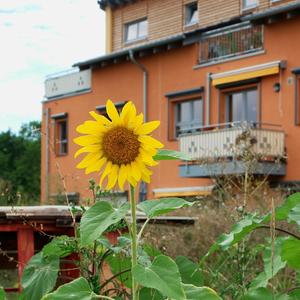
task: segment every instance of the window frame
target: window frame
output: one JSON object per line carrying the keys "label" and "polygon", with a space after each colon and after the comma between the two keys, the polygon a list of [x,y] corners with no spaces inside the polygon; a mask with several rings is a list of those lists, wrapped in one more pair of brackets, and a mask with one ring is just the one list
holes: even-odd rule
{"label": "window frame", "polygon": [[299,72],[295,73],[295,105],[294,103],[295,111],[295,126],[300,126],[300,69]]}
{"label": "window frame", "polygon": [[[196,1],[197,2],[192,2],[185,5],[184,8],[184,26],[187,27],[195,25],[199,23],[199,17],[198,6],[198,2]],[[196,7],[197,15],[197,20],[193,22],[191,22],[191,21],[193,14],[191,12],[194,7]]]}
{"label": "window frame", "polygon": [[[69,133],[68,126],[68,120],[67,116],[64,117],[55,119],[55,150],[56,156],[60,156],[59,157],[68,155],[69,145],[68,137]],[[62,123],[65,123],[66,129],[66,137],[63,141],[61,138],[61,131],[60,133]],[[64,143],[66,148],[65,151],[61,151],[63,150],[62,146]]]}
{"label": "window frame", "polygon": [[[149,33],[148,26],[148,20],[146,16],[145,18],[143,18],[129,22],[124,24],[124,40],[125,44],[128,44],[140,41],[145,40],[148,38],[148,31]],[[136,38],[130,39],[128,39],[128,37],[129,27],[133,25],[137,25],[137,29]],[[140,36],[139,33],[140,24],[145,21],[146,21],[147,26],[147,30],[146,35]]]}
{"label": "window frame", "polygon": [[188,95],[175,97],[170,97],[168,100],[168,140],[170,141],[174,141],[178,140],[178,137],[176,131],[176,105],[180,103],[186,102],[190,102],[194,101],[201,100],[202,104],[202,115],[201,113],[202,120],[200,120],[201,124],[198,128],[194,129],[195,132],[199,130],[199,132],[204,125],[205,123],[205,107],[204,94],[203,92],[199,92],[197,93],[192,95]]}
{"label": "window frame", "polygon": [[241,0],[242,2],[242,11],[245,11],[257,8],[259,5],[259,0],[256,0],[256,4],[248,5],[247,6],[247,1],[249,0]]}
{"label": "window frame", "polygon": [[242,82],[237,82],[233,84],[229,84],[228,86],[217,87],[219,88],[218,103],[218,124],[225,124],[233,122],[228,120],[228,95],[231,94],[240,92],[244,92],[257,89],[257,95],[256,106],[257,110],[256,115],[257,119],[255,123],[255,126],[260,126],[261,120],[261,86],[260,81],[256,79],[255,82],[250,83],[250,82],[246,83],[248,82],[240,83]]}

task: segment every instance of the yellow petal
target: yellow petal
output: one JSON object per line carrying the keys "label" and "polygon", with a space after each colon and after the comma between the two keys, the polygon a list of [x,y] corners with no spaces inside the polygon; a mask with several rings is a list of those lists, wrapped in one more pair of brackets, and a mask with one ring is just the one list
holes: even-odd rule
{"label": "yellow petal", "polygon": [[85,173],[85,174],[89,174],[93,172],[100,171],[100,170],[104,164],[107,160],[105,157],[102,157],[102,158],[95,163],[96,164],[90,165],[90,166],[86,168]]}
{"label": "yellow petal", "polygon": [[103,153],[102,152],[100,144],[97,144],[93,145],[89,145],[79,149],[74,155],[75,158],[77,158],[80,154],[90,152],[88,153],[95,152],[93,153],[98,152],[99,152]]}
{"label": "yellow petal", "polygon": [[120,119],[119,114],[114,104],[111,100],[108,100],[106,104],[106,111],[109,117],[112,121],[114,123],[119,123]]}
{"label": "yellow petal", "polygon": [[136,159],[136,163],[137,162],[142,173],[143,173],[147,175],[152,175],[153,172],[149,170],[146,166],[142,161],[140,156]]}
{"label": "yellow petal", "polygon": [[102,174],[99,184],[100,187],[102,187],[102,184],[104,180],[111,171],[112,165],[112,164],[109,160],[105,168],[103,173]]}
{"label": "yellow petal", "polygon": [[131,118],[128,123],[128,128],[133,129],[140,127],[142,125],[144,116],[143,115],[142,113],[140,114],[134,118]]}
{"label": "yellow petal", "polygon": [[110,173],[108,176],[108,183],[106,187],[106,190],[111,190],[115,185],[117,181],[118,177],[119,166],[117,165],[113,165]]}
{"label": "yellow petal", "polygon": [[146,136],[139,136],[138,140],[142,143],[147,144],[145,145],[150,145],[155,148],[162,148],[165,146],[162,143],[150,136],[144,135]]}
{"label": "yellow petal", "polygon": [[130,114],[132,103],[131,101],[130,101],[126,103],[122,110],[122,111],[120,115],[121,121],[122,119],[123,124],[127,125],[128,123],[128,119],[129,121]]}
{"label": "yellow petal", "polygon": [[138,162],[133,161],[131,164],[131,174],[133,177],[137,182],[140,181],[141,177],[141,172],[137,163]]}
{"label": "yellow petal", "polygon": [[93,121],[87,121],[82,124],[78,126],[77,125],[76,131],[83,134],[97,135],[101,135],[102,133],[106,131],[106,128],[98,123],[99,122]]}
{"label": "yellow petal", "polygon": [[97,160],[101,158],[101,154],[99,153],[90,153],[88,154],[87,154],[83,160],[78,164],[77,165],[76,167],[80,169],[88,167],[96,162]]}
{"label": "yellow petal", "polygon": [[103,125],[107,126],[111,125],[111,121],[109,120],[104,116],[96,113],[97,112],[91,111],[88,113],[98,122]]}
{"label": "yellow petal", "polygon": [[118,184],[121,190],[123,191],[124,189],[124,184],[127,178],[127,169],[125,165],[121,165],[119,172],[118,180]]}
{"label": "yellow petal", "polygon": [[152,147],[148,145],[144,144],[142,144],[142,149],[146,151],[149,155],[153,157],[153,156],[157,154],[157,149],[155,149]]}
{"label": "yellow petal", "polygon": [[73,142],[81,146],[86,146],[94,144],[99,144],[100,140],[99,137],[92,135],[84,135],[86,136],[81,136],[76,138],[72,141],[75,141]]}
{"label": "yellow petal", "polygon": [[142,180],[147,183],[150,183],[151,179],[150,181],[150,176],[146,174],[142,173]]}
{"label": "yellow petal", "polygon": [[127,166],[126,164],[127,172],[127,179],[130,184],[134,187],[138,184],[137,183],[133,176],[132,175],[132,169],[130,164],[128,164]]}
{"label": "yellow petal", "polygon": [[147,152],[142,149],[140,149],[140,156],[143,163],[149,166],[154,166],[158,165],[158,162],[154,161],[152,156],[147,153]]}
{"label": "yellow petal", "polygon": [[148,122],[143,124],[135,130],[135,133],[139,135],[144,135],[148,134],[152,132],[160,125],[160,121],[151,121],[153,122]]}

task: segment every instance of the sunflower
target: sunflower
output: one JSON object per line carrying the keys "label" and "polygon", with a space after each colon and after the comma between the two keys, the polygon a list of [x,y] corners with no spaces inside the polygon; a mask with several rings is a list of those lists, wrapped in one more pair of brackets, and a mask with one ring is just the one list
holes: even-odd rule
{"label": "sunflower", "polygon": [[124,106],[120,114],[111,100],[108,100],[106,104],[106,111],[109,118],[91,111],[90,115],[95,119],[86,121],[76,128],[77,132],[85,135],[75,138],[74,142],[82,147],[75,154],[75,158],[83,153],[87,153],[83,159],[77,166],[77,168],[84,169],[86,174],[93,172],[100,172],[101,174],[99,185],[103,188],[103,181],[107,178],[106,190],[111,190],[117,184],[122,191],[127,180],[134,188],[140,180],[149,183],[152,172],[148,168],[158,164],[152,157],[157,153],[157,148],[162,148],[163,144],[149,135],[153,131],[160,125],[160,121],[155,121],[143,123],[143,114],[137,115],[135,105],[130,101]]}

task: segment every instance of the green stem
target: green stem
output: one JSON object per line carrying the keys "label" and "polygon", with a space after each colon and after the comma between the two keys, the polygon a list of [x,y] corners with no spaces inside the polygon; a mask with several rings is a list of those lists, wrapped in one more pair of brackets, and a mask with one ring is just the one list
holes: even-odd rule
{"label": "green stem", "polygon": [[[130,196],[131,216],[132,220],[131,229],[131,244],[132,258],[131,256],[132,264],[132,270],[137,264],[137,230],[136,213],[135,192],[134,188],[131,184],[130,187]],[[132,274],[132,300],[138,300],[137,284]]]}

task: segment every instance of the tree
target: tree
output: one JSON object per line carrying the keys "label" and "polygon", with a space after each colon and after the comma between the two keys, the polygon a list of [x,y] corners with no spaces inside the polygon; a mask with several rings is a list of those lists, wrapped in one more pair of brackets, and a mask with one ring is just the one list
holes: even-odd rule
{"label": "tree", "polygon": [[10,130],[0,133],[0,205],[19,205],[32,204],[39,201],[40,189],[40,149],[41,145],[40,136],[40,122],[36,121],[32,121],[22,126],[18,134],[14,134]]}

